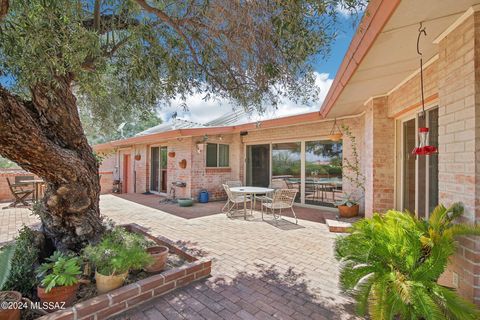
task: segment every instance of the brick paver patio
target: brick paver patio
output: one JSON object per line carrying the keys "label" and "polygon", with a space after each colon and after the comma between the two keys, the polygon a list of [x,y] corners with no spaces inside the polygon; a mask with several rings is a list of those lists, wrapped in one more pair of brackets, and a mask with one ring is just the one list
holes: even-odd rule
{"label": "brick paver patio", "polygon": [[[132,310],[127,314],[115,317],[118,319],[354,319],[351,300],[341,294],[338,288],[338,265],[333,256],[333,243],[335,235],[328,232],[327,227],[323,224],[300,220],[298,226],[288,222],[282,222],[277,225],[270,220],[262,221],[257,215],[245,222],[243,218],[229,219],[223,214],[212,215],[193,219],[185,219],[110,195],[101,196],[102,213],[120,223],[134,222],[150,229],[150,233],[167,237],[199,256],[207,255],[213,258],[212,277],[203,281],[175,291]],[[24,209],[11,209],[0,211],[2,217],[18,226],[17,220],[12,218],[13,212],[28,212]],[[29,217],[26,222],[35,223]],[[8,235],[13,234],[8,226]],[[23,213],[19,219],[26,219]]]}

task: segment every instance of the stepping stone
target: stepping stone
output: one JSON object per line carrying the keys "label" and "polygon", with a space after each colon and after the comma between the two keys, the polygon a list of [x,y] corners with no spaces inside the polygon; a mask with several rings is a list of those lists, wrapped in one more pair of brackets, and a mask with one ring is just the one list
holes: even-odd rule
{"label": "stepping stone", "polygon": [[326,223],[328,227],[330,232],[339,233],[346,233],[347,231],[352,225],[351,223],[340,221],[336,220],[326,219]]}

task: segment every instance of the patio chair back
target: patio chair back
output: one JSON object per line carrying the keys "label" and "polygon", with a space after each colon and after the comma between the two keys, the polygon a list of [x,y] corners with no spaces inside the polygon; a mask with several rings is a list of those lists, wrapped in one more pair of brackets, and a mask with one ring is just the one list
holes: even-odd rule
{"label": "patio chair back", "polygon": [[27,197],[33,194],[33,190],[27,189],[24,188],[25,184],[15,184],[11,183],[10,179],[6,177],[7,183],[8,185],[11,193],[14,198],[14,201],[8,206],[10,207],[14,207],[19,204],[27,205],[29,204],[25,201]]}
{"label": "patio chair back", "polygon": [[270,188],[275,189],[287,189],[288,187],[285,181],[280,179],[274,179],[276,180],[272,180],[270,184]]}
{"label": "patio chair back", "polygon": [[296,195],[298,191],[294,189],[279,189],[275,191],[273,198],[273,206],[277,208],[291,208],[293,205]]}
{"label": "patio chair back", "polygon": [[230,187],[226,184],[222,184],[223,187],[227,195],[228,199],[232,201],[234,198],[233,194],[230,189]]}
{"label": "patio chair back", "polygon": [[21,182],[22,181],[30,180],[34,180],[35,177],[32,175],[24,175],[20,176],[15,176],[15,182],[16,184]]}
{"label": "patio chair back", "polygon": [[226,185],[230,188],[235,187],[241,187],[242,185],[241,181],[239,180],[228,180],[230,181],[226,181],[225,184]]}

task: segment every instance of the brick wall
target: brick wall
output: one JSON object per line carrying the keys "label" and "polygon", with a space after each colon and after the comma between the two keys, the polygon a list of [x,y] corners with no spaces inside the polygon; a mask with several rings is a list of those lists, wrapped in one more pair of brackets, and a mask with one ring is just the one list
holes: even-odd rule
{"label": "brick wall", "polygon": [[7,182],[7,178],[9,179],[11,183],[15,183],[15,176],[33,175],[28,172],[21,169],[0,169],[0,202],[5,202],[14,200],[10,190]]}
{"label": "brick wall", "polygon": [[[480,92],[479,87],[480,75],[479,71],[480,53],[480,13],[475,13],[442,40],[439,45],[439,188],[439,194],[440,202],[449,205],[454,202],[461,201],[466,208],[465,217],[466,221],[472,223],[480,221],[480,166],[478,166],[480,145]],[[459,275],[459,291],[468,298],[472,299],[480,306],[480,239],[476,238],[463,238],[460,242],[460,247],[450,268]]]}
{"label": "brick wall", "polygon": [[366,180],[365,187],[365,216],[372,216],[373,212],[384,212],[394,207],[394,182],[395,168],[394,163],[395,127],[395,123],[393,119],[388,117],[387,97],[372,98],[366,107],[365,120],[365,147],[364,151],[365,155],[365,176]]}

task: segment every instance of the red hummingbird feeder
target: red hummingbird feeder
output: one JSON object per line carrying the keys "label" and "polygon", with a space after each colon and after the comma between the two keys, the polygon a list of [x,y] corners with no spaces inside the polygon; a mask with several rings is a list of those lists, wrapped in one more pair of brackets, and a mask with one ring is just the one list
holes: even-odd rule
{"label": "red hummingbird feeder", "polygon": [[[415,147],[412,151],[412,155],[419,156],[424,156],[433,154],[438,153],[438,149],[434,146],[428,145],[428,141],[429,128],[425,127],[419,127],[419,137],[418,141],[419,141],[418,147]],[[421,117],[424,118],[425,116],[424,90],[423,75],[423,64],[422,53],[419,49],[419,45],[420,37],[423,33],[426,36],[425,28],[422,28],[422,23],[420,23],[419,32],[417,40],[417,52],[420,56],[420,73],[421,89],[422,111]]]}

